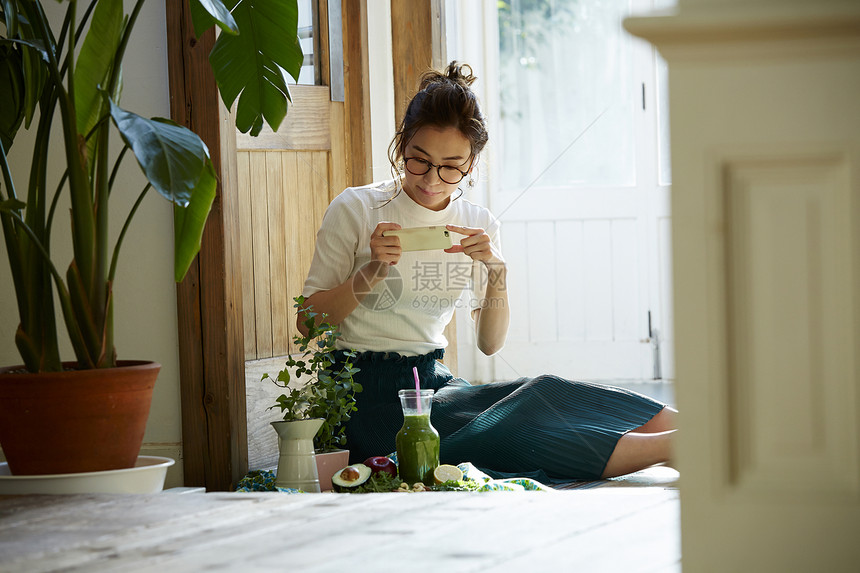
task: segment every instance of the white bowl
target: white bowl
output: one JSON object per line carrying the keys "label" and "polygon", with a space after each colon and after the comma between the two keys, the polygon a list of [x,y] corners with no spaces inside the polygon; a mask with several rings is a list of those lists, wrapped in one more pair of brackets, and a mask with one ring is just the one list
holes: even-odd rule
{"label": "white bowl", "polygon": [[12,475],[6,462],[0,463],[0,494],[61,494],[106,493],[134,494],[157,493],[163,490],[167,469],[176,462],[170,458],[151,456],[139,456],[134,467],[130,468],[104,471],[61,474],[35,475]]}

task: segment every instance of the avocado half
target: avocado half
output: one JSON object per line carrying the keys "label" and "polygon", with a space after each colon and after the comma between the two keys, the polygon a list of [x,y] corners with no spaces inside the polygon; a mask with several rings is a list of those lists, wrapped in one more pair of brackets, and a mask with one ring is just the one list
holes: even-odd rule
{"label": "avocado half", "polygon": [[332,477],[333,489],[337,492],[348,492],[358,487],[366,482],[370,477],[372,472],[371,468],[361,463],[357,463],[346,467],[336,472]]}

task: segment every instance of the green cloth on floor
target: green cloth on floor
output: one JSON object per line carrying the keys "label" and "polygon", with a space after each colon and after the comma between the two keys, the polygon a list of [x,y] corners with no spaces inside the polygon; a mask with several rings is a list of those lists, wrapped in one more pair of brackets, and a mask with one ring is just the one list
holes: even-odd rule
{"label": "green cloth on floor", "polygon": [[275,487],[276,473],[272,470],[252,470],[241,479],[237,485],[235,492],[266,492],[279,491],[283,493],[304,493],[301,489]]}

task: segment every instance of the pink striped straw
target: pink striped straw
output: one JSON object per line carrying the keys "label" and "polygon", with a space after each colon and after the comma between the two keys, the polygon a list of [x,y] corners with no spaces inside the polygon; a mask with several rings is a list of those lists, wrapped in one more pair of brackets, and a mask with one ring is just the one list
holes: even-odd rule
{"label": "pink striped straw", "polygon": [[420,388],[419,375],[418,377],[417,367],[413,367],[413,371],[415,383],[415,387],[417,395],[417,406],[419,415],[422,411]]}

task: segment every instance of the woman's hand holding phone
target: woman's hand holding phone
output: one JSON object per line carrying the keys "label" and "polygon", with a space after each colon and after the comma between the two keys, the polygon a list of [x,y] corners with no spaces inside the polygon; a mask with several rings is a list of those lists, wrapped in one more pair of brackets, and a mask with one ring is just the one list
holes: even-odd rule
{"label": "woman's hand holding phone", "polygon": [[402,229],[400,225],[396,223],[386,221],[378,223],[371,236],[370,242],[371,256],[371,262],[377,261],[386,263],[388,265],[396,265],[402,254],[402,249],[400,245],[399,240],[396,236],[386,236],[383,234],[387,231]]}
{"label": "woman's hand holding phone", "polygon": [[484,229],[480,228],[473,228],[450,225],[446,225],[447,230],[466,236],[445,252],[454,253],[460,252],[465,254],[475,261],[480,261],[488,265],[504,263],[501,253],[497,251],[491,239]]}

